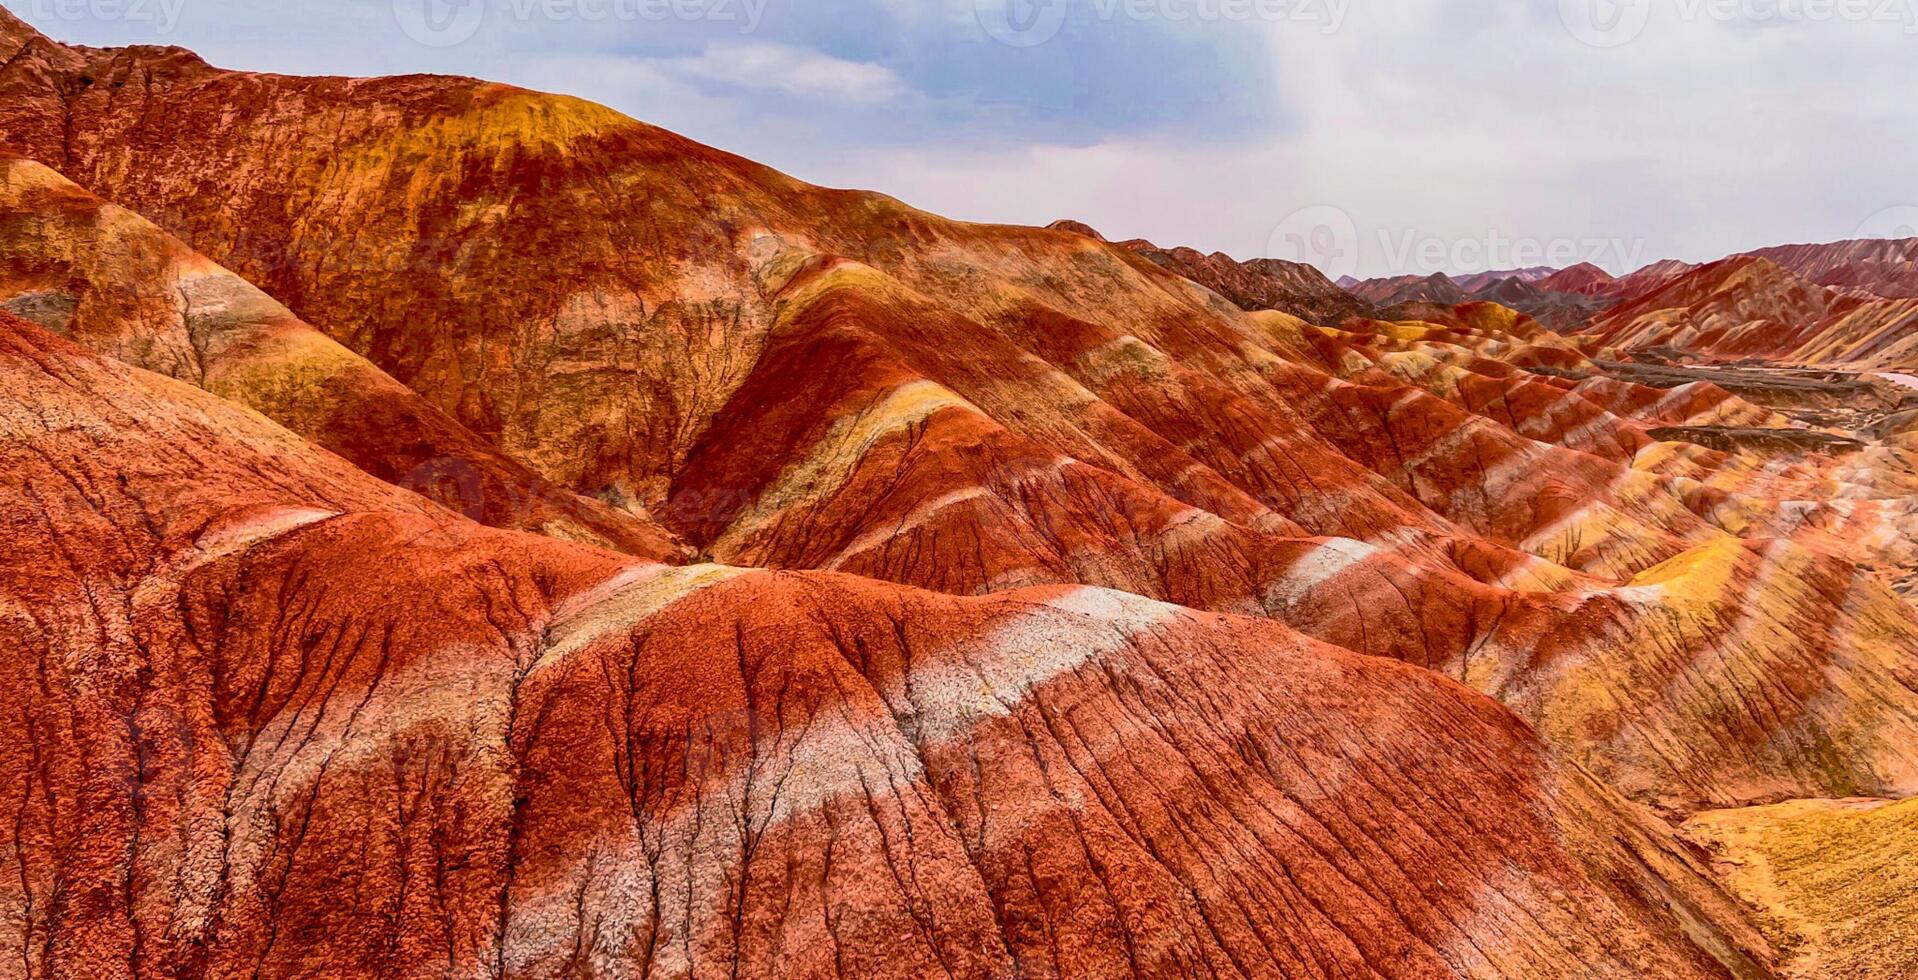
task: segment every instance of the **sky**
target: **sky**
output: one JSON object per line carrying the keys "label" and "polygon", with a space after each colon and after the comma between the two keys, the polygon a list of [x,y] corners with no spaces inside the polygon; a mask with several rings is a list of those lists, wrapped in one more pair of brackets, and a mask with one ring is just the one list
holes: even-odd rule
{"label": "sky", "polygon": [[954,218],[1027,224],[1080,219],[1110,237],[1312,262],[1335,277],[1460,273],[1590,261],[1618,274],[1667,257],[1701,262],[1765,245],[1918,234],[1918,0],[28,0],[0,2],[46,33],[73,44],[179,44],[226,68],[309,74],[456,73],[581,96],[823,185],[875,189]]}

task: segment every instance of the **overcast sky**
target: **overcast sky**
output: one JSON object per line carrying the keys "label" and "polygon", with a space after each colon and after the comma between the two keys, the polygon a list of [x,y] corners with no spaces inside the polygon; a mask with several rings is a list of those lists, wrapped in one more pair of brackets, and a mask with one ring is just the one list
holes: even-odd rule
{"label": "overcast sky", "polygon": [[1771,244],[1918,233],[1918,0],[34,0],[0,0],[46,33],[74,43],[177,43],[226,68],[336,74],[455,72],[579,95],[823,184],[877,189],[954,218],[1029,223],[1076,217],[1115,237],[1312,261],[1336,276],[1456,272],[1591,260],[1617,273],[1669,256],[1697,261]]}

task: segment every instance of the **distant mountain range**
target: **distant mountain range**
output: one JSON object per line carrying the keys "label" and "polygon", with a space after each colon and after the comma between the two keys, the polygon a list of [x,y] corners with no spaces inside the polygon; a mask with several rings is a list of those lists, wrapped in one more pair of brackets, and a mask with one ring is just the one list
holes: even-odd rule
{"label": "distant mountain range", "polygon": [[1823,245],[1789,245],[1758,250],[1746,254],[1772,261],[1790,272],[1824,286],[1862,291],[1886,298],[1918,298],[1918,239],[1889,240],[1875,239],[1846,241]]}
{"label": "distant mountain range", "polygon": [[[1245,310],[1283,310],[1313,322],[1335,324],[1353,316],[1373,316],[1378,311],[1370,304],[1344,290],[1310,265],[1278,259],[1256,259],[1242,264],[1221,253],[1205,254],[1187,247],[1162,248],[1142,239],[1119,244],[1169,271],[1205,285]],[[1073,231],[1105,242],[1099,233],[1081,223],[1063,220],[1051,226],[1056,230]]]}
{"label": "distant mountain range", "polygon": [[[1358,300],[1387,316],[1412,304],[1453,305],[1475,300],[1496,302],[1529,315],[1558,332],[1577,332],[1602,319],[1605,329],[1616,331],[1621,310],[1641,310],[1653,293],[1672,300],[1665,287],[1701,268],[1678,260],[1662,260],[1619,278],[1588,262],[1563,269],[1537,268],[1465,275],[1410,275],[1362,280],[1344,276],[1336,285]],[[1764,260],[1781,274],[1830,291],[1831,304],[1842,313],[1851,343],[1849,356],[1881,361],[1908,355],[1899,332],[1910,325],[1899,318],[1900,305],[1872,301],[1918,299],[1918,239],[1844,241],[1820,245],[1794,245],[1760,249],[1730,258]],[[1822,332],[1815,325],[1797,321],[1789,332],[1776,329],[1782,321],[1773,318],[1762,342],[1748,336],[1729,345],[1730,350],[1764,349],[1776,353],[1796,348],[1785,340]],[[1717,306],[1690,318],[1675,313],[1662,318],[1666,322],[1721,321],[1725,312]],[[1772,294],[1772,274],[1739,278],[1737,287]],[[1758,321],[1736,325],[1741,336],[1761,332]],[[1661,332],[1649,327],[1625,335],[1651,337]],[[1870,334],[1873,339],[1864,342],[1851,334]],[[1320,299],[1317,309],[1336,308]]]}
{"label": "distant mountain range", "polygon": [[[1753,252],[1706,265],[1666,282],[1663,286],[1624,301],[1594,318],[1587,331],[1608,345],[1626,349],[1669,349],[1718,358],[1751,358],[1860,370],[1909,370],[1918,363],[1918,296],[1879,296],[1855,286],[1825,286],[1763,254]],[[1875,286],[1894,294],[1912,291],[1909,278],[1885,275],[1887,266],[1832,263],[1832,256],[1855,250],[1862,242],[1768,251],[1834,281],[1857,281],[1871,272]]]}

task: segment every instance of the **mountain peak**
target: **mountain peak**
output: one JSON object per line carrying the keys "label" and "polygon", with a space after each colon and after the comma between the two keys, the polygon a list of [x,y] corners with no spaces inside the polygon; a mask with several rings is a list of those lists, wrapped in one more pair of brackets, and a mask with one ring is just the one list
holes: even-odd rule
{"label": "mountain peak", "polygon": [[1079,221],[1068,219],[1062,219],[1047,226],[1050,230],[1067,232],[1084,236],[1102,242],[1109,241],[1102,234],[1089,225]]}
{"label": "mountain peak", "polygon": [[1568,292],[1589,296],[1600,295],[1612,287],[1618,280],[1602,268],[1590,263],[1580,263],[1562,270],[1538,283],[1539,287],[1548,291]]}

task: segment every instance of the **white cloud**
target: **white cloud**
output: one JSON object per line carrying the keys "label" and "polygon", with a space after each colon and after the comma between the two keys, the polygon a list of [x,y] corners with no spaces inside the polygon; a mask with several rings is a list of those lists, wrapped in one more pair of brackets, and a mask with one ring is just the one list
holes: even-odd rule
{"label": "white cloud", "polygon": [[869,104],[888,102],[906,90],[901,78],[890,69],[878,65],[840,59],[809,49],[774,43],[716,42],[708,45],[699,56],[658,60],[658,64],[665,70],[681,77],[757,89],[774,90],[803,97]]}
{"label": "white cloud", "polygon": [[506,61],[490,79],[542,91],[567,94],[638,115],[644,121],[696,139],[714,140],[745,127],[744,107],[738,98],[704,93],[696,82],[673,74],[655,60],[627,56],[571,53],[538,55]]}
{"label": "white cloud", "polygon": [[1918,69],[1903,23],[1745,23],[1679,16],[1682,5],[1663,5],[1640,38],[1603,50],[1580,43],[1560,22],[1557,3],[1456,5],[1429,0],[1374,0],[1353,6],[1344,28],[1331,36],[1285,24],[1266,26],[1284,100],[1304,118],[1286,137],[1215,143],[1117,139],[1078,149],[1038,145],[999,151],[952,145],[908,147],[861,155],[795,153],[785,168],[809,180],[882,189],[921,207],[963,218],[1030,223],[1071,216],[1117,238],[1138,236],[1248,257],[1267,253],[1272,235],[1296,209],[1327,204],[1349,212],[1357,229],[1362,275],[1436,271],[1393,267],[1408,243],[1438,243],[1443,267],[1520,243],[1589,251],[1614,272],[1668,256],[1703,262],[1764,245],[1855,238],[1869,217],[1897,204],[1918,204],[1910,163],[1918,157],[1918,102],[1909,98]]}

